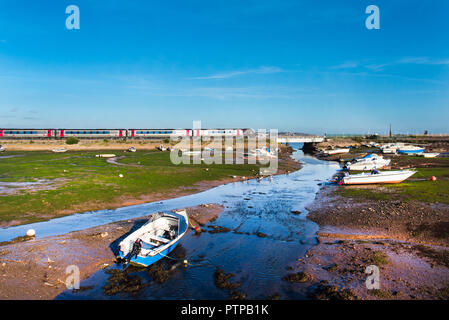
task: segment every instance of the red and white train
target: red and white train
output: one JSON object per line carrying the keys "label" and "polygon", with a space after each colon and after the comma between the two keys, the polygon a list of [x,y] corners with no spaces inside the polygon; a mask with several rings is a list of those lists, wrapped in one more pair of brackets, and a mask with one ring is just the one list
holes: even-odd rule
{"label": "red and white train", "polygon": [[198,137],[202,136],[206,137],[221,136],[246,136],[254,134],[254,129],[189,129],[0,129],[0,139],[4,138],[29,139],[61,139],[69,137],[84,138],[91,139],[100,138],[104,139],[111,138],[159,138],[180,137]]}

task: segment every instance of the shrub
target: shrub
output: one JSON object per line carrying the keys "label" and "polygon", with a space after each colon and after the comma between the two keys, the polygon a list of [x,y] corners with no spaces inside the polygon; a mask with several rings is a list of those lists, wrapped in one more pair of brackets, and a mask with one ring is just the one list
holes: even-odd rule
{"label": "shrub", "polygon": [[79,141],[80,140],[74,137],[68,137],[66,140],[66,144],[70,145],[75,144],[77,144]]}

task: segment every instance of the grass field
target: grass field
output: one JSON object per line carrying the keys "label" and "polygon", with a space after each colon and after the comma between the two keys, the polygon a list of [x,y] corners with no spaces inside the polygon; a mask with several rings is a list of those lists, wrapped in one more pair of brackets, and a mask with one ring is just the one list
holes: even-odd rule
{"label": "grass field", "polygon": [[[257,165],[175,165],[171,163],[169,152],[141,151],[134,153],[126,153],[122,151],[72,151],[65,153],[55,153],[43,151],[18,151],[0,155],[17,156],[10,158],[0,158],[0,182],[31,182],[39,180],[44,180],[51,184],[49,188],[38,187],[34,189],[22,189],[10,194],[0,194],[0,225],[28,223],[45,220],[70,213],[117,207],[124,203],[130,203],[134,200],[142,200],[146,196],[153,196],[160,199],[175,196],[177,192],[191,193],[199,191],[199,187],[194,185],[200,182],[222,180],[228,178],[232,175],[241,176],[254,176],[258,169]],[[105,158],[95,158],[97,153],[113,153],[122,158],[117,161],[123,165],[108,163]],[[122,173],[123,178],[119,177]]]}

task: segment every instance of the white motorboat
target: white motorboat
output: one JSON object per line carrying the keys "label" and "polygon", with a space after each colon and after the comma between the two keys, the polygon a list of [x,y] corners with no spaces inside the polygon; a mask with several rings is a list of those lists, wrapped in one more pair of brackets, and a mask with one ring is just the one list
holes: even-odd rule
{"label": "white motorboat", "polygon": [[370,184],[393,183],[399,183],[405,180],[411,176],[416,173],[416,171],[408,170],[388,171],[384,171],[380,172],[380,171],[375,170],[370,173],[365,173],[350,175],[343,176],[339,182],[339,184],[349,185],[362,184]]}
{"label": "white motorboat", "polygon": [[0,152],[5,152],[6,151],[6,147],[5,147],[1,145],[0,146]]}
{"label": "white motorboat", "polygon": [[391,161],[390,159],[386,159],[379,155],[374,154],[370,154],[366,156],[351,163],[346,163],[346,168],[349,170],[360,170],[358,171],[366,170],[379,169],[389,165]]}
{"label": "white motorboat", "polygon": [[125,151],[130,152],[136,152],[137,151],[135,147],[130,147]]}
{"label": "white motorboat", "polygon": [[330,155],[346,153],[349,153],[350,149],[351,148],[342,148],[338,149],[324,150],[323,149],[323,154]]}
{"label": "white motorboat", "polygon": [[440,153],[422,153],[418,155],[425,157],[423,158],[433,158],[437,157]]}

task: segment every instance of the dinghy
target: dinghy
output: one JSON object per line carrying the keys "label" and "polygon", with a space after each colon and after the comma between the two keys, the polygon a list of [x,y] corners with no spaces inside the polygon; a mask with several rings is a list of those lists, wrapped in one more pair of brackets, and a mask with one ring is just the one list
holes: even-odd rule
{"label": "dinghy", "polygon": [[368,154],[368,155],[360,159],[358,159],[352,162],[347,163],[345,166],[348,170],[361,170],[359,171],[366,170],[379,169],[381,168],[389,165],[391,161],[390,159],[384,159],[382,156],[373,154]]}
{"label": "dinghy", "polygon": [[364,173],[351,175],[347,175],[343,176],[339,182],[339,184],[349,185],[360,184],[368,184],[391,183],[399,183],[405,180],[417,172],[410,170],[385,171],[382,172],[374,170],[370,173]]}
{"label": "dinghy", "polygon": [[338,154],[347,153],[350,151],[350,148],[340,148],[342,149],[325,150],[324,149],[323,154],[328,155]]}
{"label": "dinghy", "polygon": [[117,156],[114,154],[99,154],[97,155],[96,156],[96,157],[105,158],[112,158]]}
{"label": "dinghy", "polygon": [[52,149],[52,152],[58,153],[62,153],[67,152],[67,149],[63,148],[54,148],[56,149]]}
{"label": "dinghy", "polygon": [[419,155],[422,156],[425,158],[434,158],[440,155],[438,154],[440,153],[423,153]]}
{"label": "dinghy", "polygon": [[414,154],[423,153],[425,149],[421,147],[413,146],[406,146],[398,149],[397,151],[402,154]]}
{"label": "dinghy", "polygon": [[180,240],[185,234],[188,228],[189,221],[186,211],[182,211],[166,213],[157,213],[152,216],[149,221],[140,228],[129,235],[119,243],[119,257],[132,264],[143,266],[149,266],[154,263],[165,257],[176,247]]}

